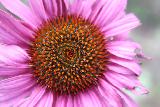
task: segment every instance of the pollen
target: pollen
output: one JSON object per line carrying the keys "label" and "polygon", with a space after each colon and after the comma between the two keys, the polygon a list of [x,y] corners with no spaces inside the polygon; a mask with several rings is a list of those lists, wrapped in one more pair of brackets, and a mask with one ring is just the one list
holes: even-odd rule
{"label": "pollen", "polygon": [[36,37],[32,43],[29,53],[31,57],[31,61],[29,63],[32,67],[33,71],[33,75],[37,82],[39,84],[59,94],[76,94],[79,92],[84,91],[92,87],[97,85],[99,78],[102,78],[104,72],[105,72],[107,60],[107,56],[106,45],[105,41],[104,36],[100,31],[100,29],[92,23],[80,17],[74,16],[63,16],[50,20],[49,20],[42,24],[40,28],[36,30],[34,36]]}

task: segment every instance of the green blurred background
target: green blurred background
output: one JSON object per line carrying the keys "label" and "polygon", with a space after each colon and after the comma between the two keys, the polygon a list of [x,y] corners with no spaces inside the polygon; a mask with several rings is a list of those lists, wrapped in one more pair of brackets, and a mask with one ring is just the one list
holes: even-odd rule
{"label": "green blurred background", "polygon": [[148,60],[143,62],[142,68],[143,72],[140,78],[144,85],[148,88],[150,92],[148,95],[138,96],[134,96],[137,100],[140,105],[140,107],[160,107],[160,74],[159,70],[160,66],[160,0],[128,0],[128,6],[127,11],[135,13],[141,21],[142,25],[131,33],[131,37],[142,45],[144,53],[148,56],[152,58],[152,60]]}

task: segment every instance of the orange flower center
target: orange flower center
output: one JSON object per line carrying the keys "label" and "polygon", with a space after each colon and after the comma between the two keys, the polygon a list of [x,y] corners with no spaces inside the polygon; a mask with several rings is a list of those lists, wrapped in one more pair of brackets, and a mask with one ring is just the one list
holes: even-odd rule
{"label": "orange flower center", "polygon": [[105,40],[103,35],[100,31],[99,28],[94,25],[88,21],[80,17],[72,16],[67,16],[65,17],[58,17],[55,19],[45,22],[35,33],[35,38],[29,51],[30,57],[31,55],[31,60],[30,65],[31,63],[33,71],[33,75],[37,80],[37,82],[43,86],[45,86],[49,89],[60,94],[76,94],[81,91],[83,91],[90,88],[98,83],[98,79],[102,76],[106,66],[107,60],[107,52],[105,48]]}

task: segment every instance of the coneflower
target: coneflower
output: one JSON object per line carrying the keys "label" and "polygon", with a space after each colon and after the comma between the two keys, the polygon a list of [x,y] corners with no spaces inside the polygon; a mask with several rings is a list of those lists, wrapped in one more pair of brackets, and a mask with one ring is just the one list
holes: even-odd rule
{"label": "coneflower", "polygon": [[0,2],[9,12],[5,12],[4,10],[0,10],[0,77],[4,78],[0,82],[0,107],[137,107],[137,104],[128,96],[123,91],[123,89],[129,90],[133,92],[137,91],[138,87],[140,93],[147,93],[147,91],[141,84],[138,79],[141,73],[139,64],[136,57],[138,54],[143,58],[142,52],[137,53],[136,50],[141,50],[140,45],[130,40],[128,34],[130,30],[140,25],[139,21],[133,13],[127,14],[125,10],[127,4],[127,0],[49,0],[28,0],[28,6],[19,0],[0,0]]}

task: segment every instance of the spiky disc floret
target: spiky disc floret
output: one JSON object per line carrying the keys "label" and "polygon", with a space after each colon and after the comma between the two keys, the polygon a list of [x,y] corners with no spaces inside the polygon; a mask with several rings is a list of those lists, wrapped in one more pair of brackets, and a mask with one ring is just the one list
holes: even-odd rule
{"label": "spiky disc floret", "polygon": [[92,86],[97,84],[98,80],[103,74],[105,70],[107,59],[107,52],[105,48],[105,40],[103,36],[98,27],[80,17],[72,16],[67,16],[65,17],[58,17],[55,19],[45,22],[35,33],[35,39],[29,52],[31,59],[30,63],[33,67],[34,72],[33,73],[38,82],[44,86],[46,86],[53,91],[62,94],[75,94],[80,91],[83,91]]}

